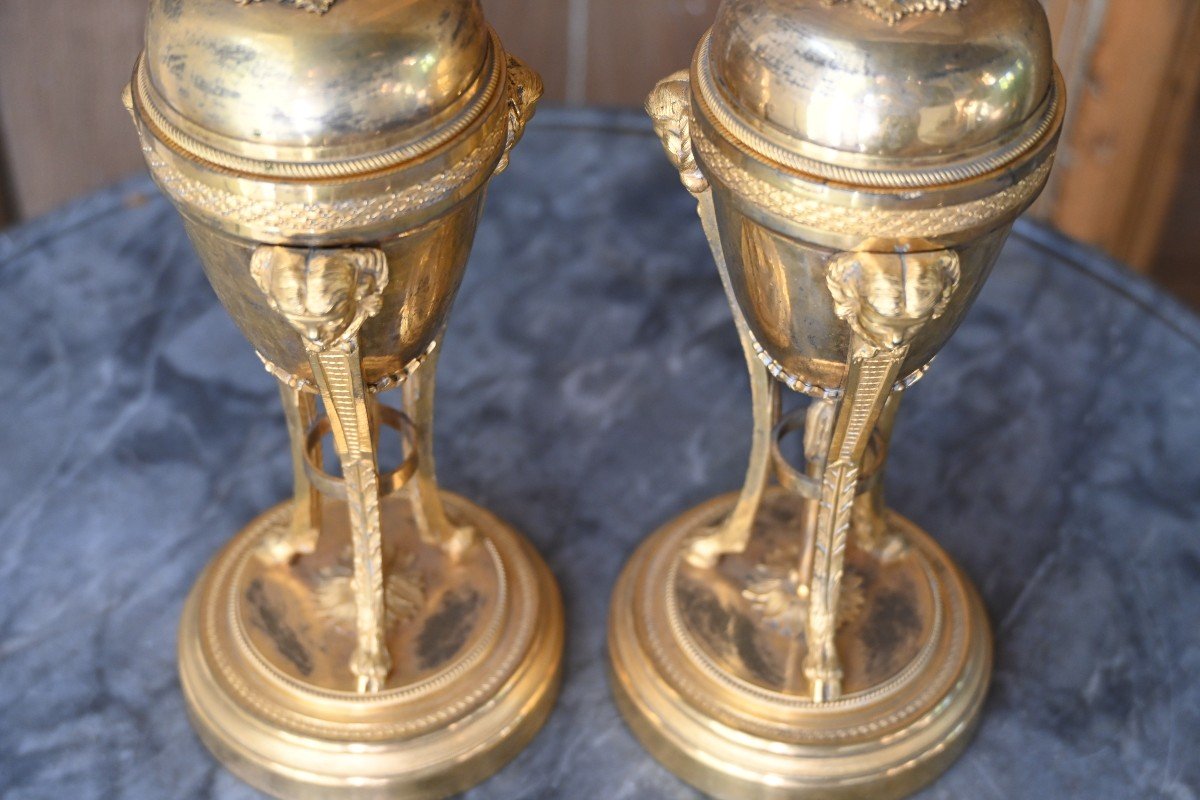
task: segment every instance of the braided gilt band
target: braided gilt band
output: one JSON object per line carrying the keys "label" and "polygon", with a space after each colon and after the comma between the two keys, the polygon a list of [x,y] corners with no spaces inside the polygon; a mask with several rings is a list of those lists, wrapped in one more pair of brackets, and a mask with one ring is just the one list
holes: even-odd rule
{"label": "braided gilt band", "polygon": [[176,202],[210,216],[265,230],[280,236],[311,236],[343,232],[349,229],[382,224],[413,211],[432,204],[468,180],[487,165],[498,160],[507,134],[505,128],[499,126],[478,148],[450,168],[423,181],[392,192],[334,201],[284,202],[257,199],[192,178],[164,160],[148,142],[144,148],[147,161],[158,184]]}
{"label": "braided gilt band", "polygon": [[1021,209],[1036,197],[1048,177],[1052,162],[1049,158],[1019,181],[1006,189],[979,199],[954,205],[920,209],[894,209],[832,205],[800,194],[756,177],[740,167],[704,136],[698,127],[692,131],[692,140],[703,166],[714,176],[749,203],[801,223],[807,227],[829,233],[866,239],[877,238],[921,238],[945,235],[970,229]]}

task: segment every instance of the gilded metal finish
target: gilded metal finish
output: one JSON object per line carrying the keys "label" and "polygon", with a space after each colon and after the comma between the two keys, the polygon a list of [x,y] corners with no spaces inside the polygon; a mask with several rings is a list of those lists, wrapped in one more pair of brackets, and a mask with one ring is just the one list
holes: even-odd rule
{"label": "gilded metal finish", "polygon": [[[691,783],[721,798],[816,798],[901,797],[933,779],[962,750],[978,717],[990,674],[991,648],[984,612],[970,585],[926,533],[883,506],[882,474],[901,391],[920,378],[976,297],[1016,216],[1033,201],[1048,176],[1063,110],[1061,81],[1052,62],[1044,16],[1034,0],[725,0],[690,69],[660,81],[646,105],[667,154],[693,195],[729,299],[750,372],[755,423],[746,481],[739,495],[717,498],[666,524],[633,555],[613,595],[609,650],[615,694],[627,720],[651,752]],[[771,378],[813,398],[804,420],[804,468],[785,462],[779,441],[802,426],[797,411],[782,416]]]}
{"label": "gilded metal finish", "polygon": [[[504,50],[474,0],[290,0],[262,2],[152,0],[146,40],[126,97],[154,178],[179,209],[214,290],[280,384],[294,465],[294,498],[251,523],[215,558],[189,599],[180,631],[180,671],[190,713],[203,740],[231,769],[259,788],[283,797],[439,797],[467,788],[499,768],[537,731],[553,703],[560,669],[563,613],[547,568],[517,534],[483,510],[437,488],[432,445],[434,382],[440,338],[467,259],[489,177],[504,167],[542,90],[538,76]],[[387,428],[403,435],[406,456],[396,469],[380,470],[380,434]],[[321,457],[324,437],[330,434],[342,475],[327,475]],[[404,412],[381,404],[377,394],[403,384]]]}
{"label": "gilded metal finish", "polygon": [[437,3],[412,0],[342,0],[322,14],[298,13],[273,1],[246,5],[227,0],[152,0],[146,28],[145,71],[135,86],[150,96],[158,117],[210,148],[199,152],[262,162],[262,169],[275,176],[288,169],[311,169],[328,162],[380,159],[403,147],[401,163],[419,154],[412,148],[419,143],[432,150],[431,135],[447,142],[480,111],[471,109],[496,76],[489,63],[498,55],[479,5],[473,0],[449,0]]}
{"label": "gilded metal finish", "polygon": [[811,700],[804,669],[805,584],[794,574],[803,544],[795,534],[807,513],[802,500],[778,486],[765,493],[753,538],[745,552],[724,557],[716,568],[699,568],[678,557],[692,535],[720,524],[735,503],[735,495],[720,496],[669,522],[642,545],[625,568],[614,591],[609,624],[609,648],[614,694],[625,719],[648,750],[680,777],[718,798],[899,798],[917,789],[945,769],[966,744],[984,697],[990,672],[991,648],[986,617],[974,591],[940,549],[915,525],[889,511],[889,532],[907,542],[906,558],[878,562],[860,549],[849,550],[847,571],[852,588],[843,601],[837,641],[842,657],[844,695],[830,703]]}
{"label": "gilded metal finish", "polygon": [[[911,14],[885,25],[871,9],[889,5],[896,10],[936,4],[852,0],[835,4],[781,0],[740,0],[723,4],[701,49],[698,71],[700,94],[718,122],[735,132],[752,131],[749,145],[787,163],[802,156],[822,170],[838,167],[863,171],[877,170],[906,175],[920,169],[946,169],[987,156],[1009,153],[1010,146],[1044,125],[1050,99],[1054,97],[1048,26],[1036,0],[968,0],[942,12]],[[872,186],[872,179],[842,180]]]}
{"label": "gilded metal finish", "polygon": [[488,512],[460,497],[442,493],[450,518],[479,532],[480,544],[454,560],[443,549],[423,542],[407,499],[397,494],[381,500],[391,671],[378,693],[359,694],[358,679],[347,667],[357,647],[350,529],[344,502],[326,499],[320,538],[315,552],[290,564],[271,563],[257,556],[262,541],[287,528],[291,517],[290,503],[269,510],[236,536],[208,566],[187,601],[179,633],[180,676],[192,721],[207,746],[232,772],[261,790],[289,799],[442,797],[465,789],[494,773],[532,738],[551,710],[559,682],[563,627],[560,598],[549,571],[521,537]]}

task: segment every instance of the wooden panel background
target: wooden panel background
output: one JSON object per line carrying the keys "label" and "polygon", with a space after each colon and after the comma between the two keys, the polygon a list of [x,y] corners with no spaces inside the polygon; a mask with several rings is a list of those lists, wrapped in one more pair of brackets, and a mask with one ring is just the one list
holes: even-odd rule
{"label": "wooden panel background", "polygon": [[612,0],[589,0],[587,20],[586,102],[608,105],[641,105],[646,95],[658,79],[688,66],[696,43],[712,22],[719,4],[718,0],[648,0],[616,3]]}
{"label": "wooden panel background", "polygon": [[140,156],[120,95],[123,84],[127,82],[140,44],[146,0],[0,0],[0,128],[3,132],[12,209],[19,218],[37,215],[79,194],[103,186],[140,168]]}
{"label": "wooden panel background", "polygon": [[1200,4],[1194,0],[1047,0],[1064,72],[1069,82],[1069,117],[1053,185],[1038,213],[1065,231],[1143,269],[1151,266],[1174,192],[1185,147],[1200,144],[1196,129],[1190,125],[1200,70]]}
{"label": "wooden panel background", "polygon": [[[1156,266],[1164,237],[1178,253],[1200,217],[1200,191],[1175,192],[1179,175],[1189,172],[1200,148],[1200,122],[1192,112],[1200,78],[1200,3],[1195,0],[1043,0],[1054,32],[1058,60],[1069,86],[1069,113],[1055,175],[1034,214],[1146,271]],[[145,0],[0,0],[0,203],[0,220],[28,218],[142,168],[140,158],[119,95],[139,46]],[[480,0],[508,47],[544,75],[548,102],[573,105],[590,104],[639,106],[656,79],[687,64],[696,40],[711,22],[719,0]]]}

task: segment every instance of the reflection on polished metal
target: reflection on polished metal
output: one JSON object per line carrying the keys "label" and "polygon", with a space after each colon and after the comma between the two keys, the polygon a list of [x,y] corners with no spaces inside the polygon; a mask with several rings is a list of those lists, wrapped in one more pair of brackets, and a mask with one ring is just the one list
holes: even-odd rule
{"label": "reflection on polished metal", "polygon": [[[504,166],[541,92],[540,78],[505,51],[483,19],[477,0],[151,0],[144,51],[126,95],[153,177],[178,208],[217,295],[280,384],[294,466],[295,497],[257,518],[215,557],[186,602],[179,638],[180,676],[192,720],[205,743],[230,769],[258,788],[286,798],[434,798],[460,791],[490,775],[527,743],[548,715],[559,681],[563,631],[559,593],[544,563],[517,533],[485,510],[437,487],[432,448],[434,378],[445,322],[464,269],[488,180]],[[401,434],[405,457],[394,471],[380,470],[380,442],[384,427]],[[328,435],[341,467],[340,478],[325,472],[322,450]],[[403,412],[379,401],[378,393],[403,386]]]}
{"label": "reflection on polished metal", "polygon": [[[882,475],[901,392],[922,376],[977,296],[1016,217],[1031,204],[1047,179],[1065,104],[1043,12],[1034,0],[724,0],[690,67],[659,82],[646,104],[667,153],[692,193],[734,314],[750,374],[754,421],[749,466],[742,492],[712,500],[668,523],[639,547],[621,575],[611,606],[609,645],[614,692],[623,714],[648,750],[684,779],[720,798],[896,798],[929,783],[962,751],[978,719],[991,671],[991,642],[985,613],[973,587],[927,534],[883,504]],[[797,469],[784,458],[780,440],[802,427],[806,467]],[[778,383],[812,397],[808,409],[782,414]]]}

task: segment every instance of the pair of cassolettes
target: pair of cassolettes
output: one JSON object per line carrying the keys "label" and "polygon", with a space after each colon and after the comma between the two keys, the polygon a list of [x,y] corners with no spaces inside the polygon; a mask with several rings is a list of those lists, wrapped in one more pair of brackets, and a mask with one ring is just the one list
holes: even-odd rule
{"label": "pair of cassolettes", "polygon": [[[646,105],[665,150],[697,203],[745,353],[753,395],[753,436],[745,487],[688,511],[659,529],[633,554],[614,591],[608,630],[613,697],[645,748],[682,778],[717,798],[900,798],[932,780],[962,751],[977,721],[991,673],[991,639],[983,607],[969,582],[927,533],[883,505],[882,474],[898,402],[959,324],[989,273],[1014,221],[1046,184],[1065,101],[1037,0],[724,0],[690,67],[653,86]],[[283,798],[438,798],[482,782],[529,742],[552,710],[560,681],[565,621],[550,570],[520,534],[475,503],[437,487],[431,440],[435,373],[445,324],[467,260],[489,178],[505,167],[542,91],[539,76],[504,49],[474,0],[151,0],[145,45],[126,96],[154,179],[180,211],[214,290],[279,384],[290,436],[296,496],[253,520],[209,564],[186,603],[179,635],[180,680],[196,730],[220,761],[252,785]],[[377,455],[385,429],[402,437],[404,460],[385,472]],[[780,385],[813,398],[805,410],[781,413]],[[803,430],[804,464],[789,463],[779,442]],[[321,452],[332,443],[341,469],[331,475]],[[403,411],[376,399],[396,387]]]}

